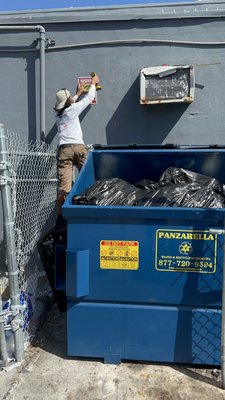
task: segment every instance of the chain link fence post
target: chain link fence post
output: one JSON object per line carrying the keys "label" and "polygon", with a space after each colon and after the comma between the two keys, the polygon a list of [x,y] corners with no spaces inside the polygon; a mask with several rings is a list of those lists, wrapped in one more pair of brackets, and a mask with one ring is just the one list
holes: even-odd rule
{"label": "chain link fence post", "polygon": [[18,273],[18,268],[16,258],[16,251],[14,229],[14,224],[11,195],[11,180],[9,174],[9,163],[8,144],[7,137],[5,133],[4,125],[0,123],[0,187],[2,199],[3,219],[4,235],[6,246],[7,266],[8,270],[12,315],[11,326],[14,337],[15,351],[15,357],[17,362],[23,361],[24,355],[24,336],[22,330],[22,322],[20,302],[20,295]]}
{"label": "chain link fence post", "polygon": [[8,357],[6,340],[5,333],[5,319],[3,310],[2,306],[2,302],[1,291],[0,294],[0,365],[5,366],[7,366],[8,362]]}

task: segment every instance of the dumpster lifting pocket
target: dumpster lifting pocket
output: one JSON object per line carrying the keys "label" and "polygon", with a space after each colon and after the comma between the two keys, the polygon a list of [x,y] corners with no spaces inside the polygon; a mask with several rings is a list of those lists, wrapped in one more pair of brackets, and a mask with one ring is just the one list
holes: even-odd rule
{"label": "dumpster lifting pocket", "polygon": [[76,251],[66,250],[66,263],[67,267],[66,272],[66,295],[69,297],[81,297],[89,295],[89,250],[82,250]]}

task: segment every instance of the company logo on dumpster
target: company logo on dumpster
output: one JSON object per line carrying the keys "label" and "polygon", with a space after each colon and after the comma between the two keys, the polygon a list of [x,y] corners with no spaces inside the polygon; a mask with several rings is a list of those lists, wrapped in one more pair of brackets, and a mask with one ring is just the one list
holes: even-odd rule
{"label": "company logo on dumpster", "polygon": [[213,234],[208,231],[192,230],[180,230],[158,229],[156,232],[156,242],[155,265],[156,270],[161,271],[184,272],[215,273],[216,269],[217,253],[217,235]]}
{"label": "company logo on dumpster", "polygon": [[100,240],[100,269],[110,269],[131,270],[137,270],[139,267],[139,242],[135,241],[108,240]]}
{"label": "company logo on dumpster", "polygon": [[183,242],[179,247],[179,252],[186,255],[192,253],[193,249],[191,243],[187,242]]}

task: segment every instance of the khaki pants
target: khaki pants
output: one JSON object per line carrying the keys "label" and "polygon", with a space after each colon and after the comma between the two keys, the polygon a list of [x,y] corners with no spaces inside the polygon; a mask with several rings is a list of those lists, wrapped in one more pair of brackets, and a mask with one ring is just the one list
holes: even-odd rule
{"label": "khaki pants", "polygon": [[58,184],[58,192],[62,192],[66,193],[66,194],[70,192],[72,186],[73,172],[73,168],[75,165],[79,172],[86,160],[87,154],[87,150],[84,144],[69,144],[67,145],[63,145],[59,146],[57,154],[57,162]]}

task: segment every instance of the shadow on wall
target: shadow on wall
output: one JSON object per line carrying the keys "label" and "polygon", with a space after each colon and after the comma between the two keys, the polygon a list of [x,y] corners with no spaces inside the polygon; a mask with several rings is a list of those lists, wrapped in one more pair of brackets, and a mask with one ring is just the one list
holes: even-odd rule
{"label": "shadow on wall", "polygon": [[160,144],[164,141],[171,130],[186,110],[189,104],[180,104],[178,108],[176,104],[146,105],[139,105],[139,78],[137,78],[122,100],[106,126],[106,136],[107,144],[128,144],[132,143],[145,144]]}
{"label": "shadow on wall", "polygon": [[[35,64],[39,56],[38,52],[30,53],[27,56],[26,52],[22,53],[13,53],[11,54],[7,52],[7,56],[12,62],[12,66],[16,58],[19,62],[22,57],[26,61],[25,68],[19,64],[18,69],[23,68],[24,75],[20,81],[18,77],[11,74],[10,67],[7,73],[7,80],[5,76],[0,81],[2,93],[9,93],[4,104],[5,109],[3,108],[0,109],[2,115],[13,119],[10,121],[2,121],[11,130],[17,130],[13,127],[19,127],[22,122],[25,114],[27,115],[28,131],[28,142],[37,140],[36,129],[36,94],[36,85],[34,77],[35,75]],[[7,109],[13,109],[14,113],[8,113]],[[2,59],[6,58],[4,52],[0,57]],[[5,49],[10,51],[11,47],[6,46]],[[35,48],[35,42],[29,48]],[[9,90],[9,81],[10,83],[10,91]],[[12,96],[10,96],[10,92],[12,92]]]}
{"label": "shadow on wall", "polygon": [[46,135],[45,137],[43,136],[42,135],[42,140],[44,140],[49,146],[52,143],[55,138],[57,134],[57,128],[55,123],[53,126]]}

